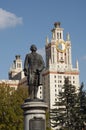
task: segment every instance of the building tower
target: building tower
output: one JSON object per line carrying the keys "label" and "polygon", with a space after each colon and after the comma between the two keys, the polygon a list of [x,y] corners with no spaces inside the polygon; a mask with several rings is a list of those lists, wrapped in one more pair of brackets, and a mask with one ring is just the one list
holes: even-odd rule
{"label": "building tower", "polygon": [[48,37],[46,40],[45,50],[46,52],[46,69],[43,75],[44,76],[43,80],[44,84],[44,98],[47,103],[48,103],[49,107],[49,108],[53,108],[55,101],[57,101],[57,95],[58,95],[61,90],[62,92],[62,86],[64,85],[64,81],[65,77],[69,77],[69,79],[72,85],[79,87],[79,72],[78,61],[76,61],[76,66],[77,67],[73,68],[72,63],[71,44],[69,32],[68,35],[67,33],[66,40],[64,40],[63,35],[63,31],[64,29],[60,27],[60,22],[56,22],[54,25],[54,28],[52,30],[52,38],[50,43]]}
{"label": "building tower", "polygon": [[22,66],[22,61],[20,57],[20,55],[16,55],[15,57],[15,61],[14,59],[12,66],[9,71],[8,76],[9,74],[9,79],[12,80],[22,80],[20,79],[24,78],[24,74]]}

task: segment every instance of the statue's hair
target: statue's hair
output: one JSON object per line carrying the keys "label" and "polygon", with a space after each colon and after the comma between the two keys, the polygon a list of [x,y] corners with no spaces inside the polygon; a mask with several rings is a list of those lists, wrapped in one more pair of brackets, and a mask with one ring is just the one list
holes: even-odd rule
{"label": "statue's hair", "polygon": [[33,51],[37,51],[37,49],[36,45],[32,44],[34,45],[31,45],[30,50]]}

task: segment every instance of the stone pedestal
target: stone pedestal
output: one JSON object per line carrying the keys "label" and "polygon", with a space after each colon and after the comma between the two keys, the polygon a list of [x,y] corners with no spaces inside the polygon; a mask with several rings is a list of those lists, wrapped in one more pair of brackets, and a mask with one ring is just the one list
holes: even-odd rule
{"label": "stone pedestal", "polygon": [[22,108],[24,111],[24,130],[46,130],[46,115],[45,115],[47,107],[48,107],[46,103],[41,100],[36,99],[30,100],[32,99],[26,99],[23,105],[22,104]]}

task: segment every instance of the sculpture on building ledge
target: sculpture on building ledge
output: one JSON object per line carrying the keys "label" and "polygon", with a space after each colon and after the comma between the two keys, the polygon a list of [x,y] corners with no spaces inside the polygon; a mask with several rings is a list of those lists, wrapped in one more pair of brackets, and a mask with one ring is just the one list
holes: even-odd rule
{"label": "sculpture on building ledge", "polygon": [[44,61],[41,55],[36,52],[37,51],[37,47],[35,45],[31,45],[30,49],[31,51],[31,53],[27,54],[26,55],[24,63],[24,73],[26,77],[27,75],[28,85],[28,92],[31,100],[32,99],[36,99],[37,97],[38,88],[41,84],[42,86],[42,72],[45,67]]}

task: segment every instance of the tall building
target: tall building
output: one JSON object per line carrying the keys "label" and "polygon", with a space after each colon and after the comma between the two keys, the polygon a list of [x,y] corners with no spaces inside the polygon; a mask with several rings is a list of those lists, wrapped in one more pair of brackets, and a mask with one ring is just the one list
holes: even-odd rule
{"label": "tall building", "polygon": [[6,80],[0,80],[0,84],[4,83],[8,85],[10,86],[8,87],[12,87],[16,89],[19,87],[17,86],[23,85],[24,86],[25,85],[26,87],[27,82],[26,84],[26,79],[25,79],[22,65],[22,61],[20,55],[16,55],[15,58],[15,60],[13,62],[11,67],[10,68],[9,72],[8,73],[8,78],[10,79]]}
{"label": "tall building", "polygon": [[20,55],[16,55],[15,58],[15,60],[14,60],[12,65],[9,71],[8,76],[9,74],[9,79],[12,80],[22,80],[20,79],[24,78],[24,74],[22,65],[22,61]]}
{"label": "tall building", "polygon": [[76,86],[76,90],[79,86],[79,68],[78,61],[76,61],[76,66],[77,67],[73,68],[72,61],[71,44],[70,36],[68,32],[68,35],[67,33],[66,40],[64,40],[63,33],[63,31],[64,29],[60,27],[60,22],[56,22],[54,25],[54,28],[52,30],[52,38],[50,43],[48,37],[46,40],[45,50],[46,52],[46,69],[43,75],[44,76],[43,80],[44,86],[44,98],[47,103],[48,103],[49,107],[49,108],[53,108],[55,101],[57,101],[57,95],[58,95],[61,90],[62,92],[62,86],[64,85],[64,81],[65,77],[69,77],[69,79],[72,85]]}

